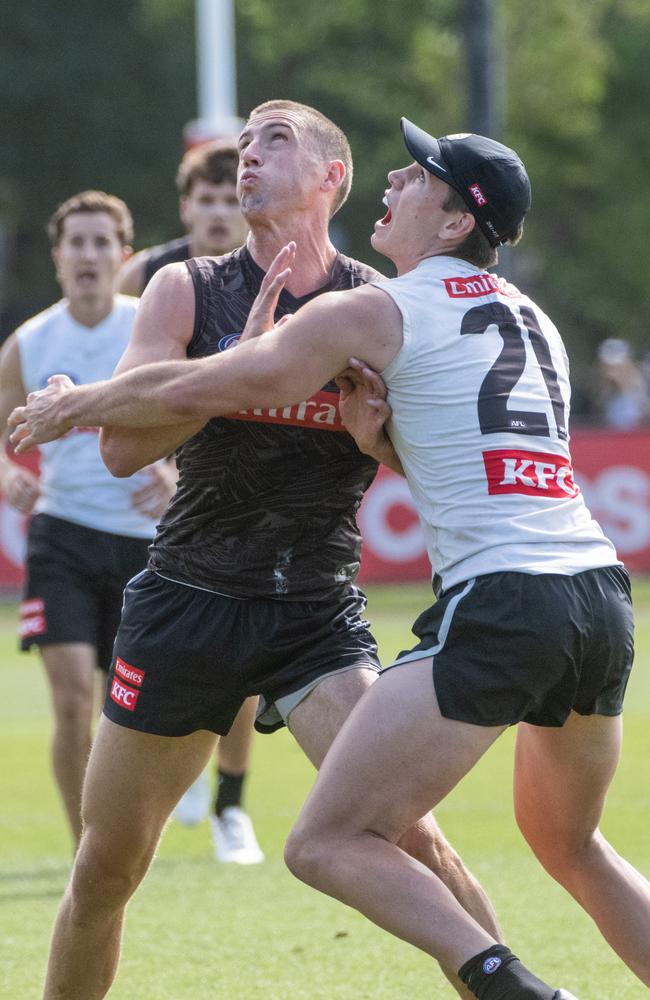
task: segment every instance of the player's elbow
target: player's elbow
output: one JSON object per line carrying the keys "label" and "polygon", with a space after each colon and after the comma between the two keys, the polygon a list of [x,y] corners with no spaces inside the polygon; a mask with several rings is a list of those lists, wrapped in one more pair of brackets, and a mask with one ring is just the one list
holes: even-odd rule
{"label": "player's elbow", "polygon": [[104,428],[100,435],[100,454],[105,466],[112,475],[117,478],[125,478],[131,476],[141,468],[143,463],[132,453],[125,442],[119,439],[119,435],[113,432],[112,429]]}

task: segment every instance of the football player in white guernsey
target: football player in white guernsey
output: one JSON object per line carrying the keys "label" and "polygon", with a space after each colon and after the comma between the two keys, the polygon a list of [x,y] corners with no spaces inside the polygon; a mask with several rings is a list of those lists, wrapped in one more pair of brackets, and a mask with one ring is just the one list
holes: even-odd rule
{"label": "football player in white guernsey", "polygon": [[[517,822],[543,866],[578,900],[613,949],[646,986],[650,986],[650,884],[606,842],[598,826],[620,751],[622,702],[634,652],[629,579],[612,546],[591,517],[573,477],[568,446],[569,386],[565,348],[551,320],[523,293],[485,270],[496,263],[498,245],[518,242],[530,201],[529,180],[515,152],[485,137],[463,134],[436,139],[404,119],[401,126],[413,163],[388,175],[387,213],[375,226],[372,244],[395,263],[399,277],[353,290],[320,296],[279,328],[272,329],[273,306],[294,262],[296,246],[288,243],[270,268],[245,332],[262,334],[223,356],[145,366],[100,386],[74,388],[64,379],[11,417],[15,441],[27,447],[85,421],[138,427],[228,413],[250,405],[290,406],[358,359],[344,378],[343,410],[360,446],[377,458],[405,472],[425,526],[438,600],[413,626],[420,642],[366,692],[336,739],[287,845],[286,860],[295,874],[455,969],[473,996],[490,1000],[561,1000],[572,995],[544,983],[461,909],[437,876],[417,865],[397,845],[402,832],[446,795],[508,726],[518,724],[514,785]],[[381,372],[392,411],[384,432],[387,409],[371,370]],[[375,420],[359,416],[370,399]]]}
{"label": "football player in white guernsey", "polygon": [[[120,482],[108,475],[99,455],[97,428],[88,427],[42,449],[39,476],[0,449],[0,488],[13,508],[32,517],[27,540],[27,573],[20,628],[22,650],[37,644],[46,672],[55,716],[51,750],[53,771],[76,847],[81,833],[80,803],[82,782],[91,742],[96,666],[107,672],[122,601],[122,589],[129,578],[144,567],[155,524],[173,490],[174,473],[162,464]],[[129,340],[138,300],[115,294],[116,274],[130,251],[132,220],[125,202],[103,192],[86,190],[61,204],[48,226],[57,278],[65,297],[18,328],[4,343],[0,357],[0,414],[5,416],[32,391],[43,388],[49,376],[63,369],[80,383],[111,375]]]}

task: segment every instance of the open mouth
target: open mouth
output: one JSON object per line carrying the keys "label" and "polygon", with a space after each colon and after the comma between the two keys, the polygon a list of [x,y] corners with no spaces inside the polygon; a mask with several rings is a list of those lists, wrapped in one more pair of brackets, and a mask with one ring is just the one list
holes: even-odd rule
{"label": "open mouth", "polygon": [[387,207],[387,211],[383,217],[377,221],[376,225],[379,227],[384,227],[389,225],[391,221],[392,217],[392,211],[388,204],[386,196],[382,200],[384,205]]}

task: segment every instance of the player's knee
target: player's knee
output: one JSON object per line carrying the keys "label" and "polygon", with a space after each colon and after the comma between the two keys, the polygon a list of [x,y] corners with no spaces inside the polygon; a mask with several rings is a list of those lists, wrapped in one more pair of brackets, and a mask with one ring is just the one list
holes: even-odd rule
{"label": "player's knee", "polygon": [[70,883],[69,894],[78,916],[83,919],[84,912],[109,911],[126,903],[141,881],[148,867],[149,860],[143,852],[123,851],[107,837],[93,837],[86,828],[81,840]]}
{"label": "player's knee", "polygon": [[518,816],[517,820],[519,827],[527,842],[537,858],[546,870],[562,884],[570,880],[572,875],[584,865],[598,848],[600,837],[598,830],[578,824],[574,827],[546,822],[533,823],[525,817]]}
{"label": "player's knee", "polygon": [[90,735],[90,730],[93,712],[93,689],[77,688],[72,687],[71,689],[55,691],[53,700],[55,717],[58,725],[70,730],[77,730]]}
{"label": "player's knee", "polygon": [[324,838],[304,824],[297,824],[290,833],[285,845],[284,860],[291,873],[300,880],[310,885],[317,885],[319,880],[319,873],[322,869],[322,863],[327,854],[327,850]]}

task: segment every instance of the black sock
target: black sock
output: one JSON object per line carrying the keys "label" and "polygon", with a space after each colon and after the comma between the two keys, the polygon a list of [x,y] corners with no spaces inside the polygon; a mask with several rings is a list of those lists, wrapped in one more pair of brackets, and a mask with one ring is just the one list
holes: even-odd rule
{"label": "black sock", "polygon": [[553,1000],[556,991],[548,986],[531,973],[508,948],[502,945],[496,945],[471,958],[459,970],[458,975],[479,1000]]}
{"label": "black sock", "polygon": [[214,810],[217,816],[220,816],[225,808],[232,806],[241,806],[243,785],[246,775],[246,771],[238,775],[229,774],[218,768],[217,773],[218,784]]}

